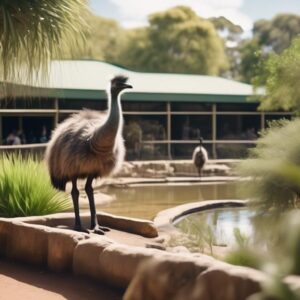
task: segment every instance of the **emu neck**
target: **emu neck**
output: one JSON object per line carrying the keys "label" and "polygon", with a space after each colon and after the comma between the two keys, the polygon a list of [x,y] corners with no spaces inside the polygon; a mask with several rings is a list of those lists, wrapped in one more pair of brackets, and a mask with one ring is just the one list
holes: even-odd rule
{"label": "emu neck", "polygon": [[103,125],[96,129],[91,140],[91,147],[94,151],[99,152],[108,152],[112,151],[114,147],[117,134],[122,123],[122,116],[121,112],[120,95],[112,93],[111,97],[109,100],[109,110],[108,117],[106,121]]}

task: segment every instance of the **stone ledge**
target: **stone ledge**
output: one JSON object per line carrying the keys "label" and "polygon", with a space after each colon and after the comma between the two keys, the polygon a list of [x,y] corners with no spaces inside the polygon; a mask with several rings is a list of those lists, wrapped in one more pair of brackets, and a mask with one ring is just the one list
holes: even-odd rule
{"label": "stone ledge", "polygon": [[[241,300],[260,290],[260,285],[265,279],[265,275],[261,272],[252,269],[226,264],[206,255],[185,253],[172,253],[159,250],[133,246],[118,243],[106,236],[95,236],[64,229],[50,227],[38,224],[41,220],[46,224],[60,224],[62,216],[54,215],[52,220],[51,215],[42,218],[38,217],[10,219],[0,219],[0,255],[7,258],[32,264],[46,266],[53,271],[63,271],[70,270],[76,274],[92,278],[119,288],[127,288],[124,300],[152,299],[161,300],[169,299],[204,300],[214,300],[218,299],[231,300]],[[286,282],[294,289],[300,289],[300,278],[294,275],[291,279],[287,278]]]}
{"label": "stone ledge", "polygon": [[[116,229],[117,230],[123,231],[143,236],[149,238],[153,238],[158,236],[158,233],[152,221],[134,218],[113,215],[108,213],[101,212],[97,214],[98,220],[101,225]],[[48,215],[42,216],[37,216],[22,218],[14,218],[13,220],[22,222],[26,223],[42,225],[50,227],[56,227],[58,226],[72,228],[74,224],[74,213],[59,213],[57,214]],[[82,213],[81,218],[82,222],[85,227],[89,227],[90,217],[90,213]]]}

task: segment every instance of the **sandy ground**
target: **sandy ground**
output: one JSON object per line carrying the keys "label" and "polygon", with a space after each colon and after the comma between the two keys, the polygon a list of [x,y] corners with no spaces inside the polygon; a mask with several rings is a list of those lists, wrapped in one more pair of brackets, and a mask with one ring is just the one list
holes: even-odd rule
{"label": "sandy ground", "polygon": [[122,292],[113,289],[87,279],[76,277],[70,274],[57,274],[47,271],[6,261],[0,260],[0,300],[18,300],[22,299],[31,300],[60,300],[64,299],[75,300],[118,300],[122,299]]}

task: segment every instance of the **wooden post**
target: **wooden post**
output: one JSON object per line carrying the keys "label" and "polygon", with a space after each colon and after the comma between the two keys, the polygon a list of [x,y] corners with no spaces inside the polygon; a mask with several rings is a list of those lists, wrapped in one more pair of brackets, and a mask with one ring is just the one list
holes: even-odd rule
{"label": "wooden post", "polygon": [[171,150],[171,106],[170,102],[167,102],[167,136],[168,144],[167,142],[168,159],[170,160],[172,159]]}
{"label": "wooden post", "polygon": [[212,148],[213,158],[216,159],[217,157],[216,149],[217,131],[217,121],[216,108],[216,104],[213,104],[212,107]]}

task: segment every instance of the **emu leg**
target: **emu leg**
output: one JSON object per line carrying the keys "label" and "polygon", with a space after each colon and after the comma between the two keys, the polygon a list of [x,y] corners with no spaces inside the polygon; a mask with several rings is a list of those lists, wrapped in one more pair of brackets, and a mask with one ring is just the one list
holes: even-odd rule
{"label": "emu leg", "polygon": [[81,222],[79,211],[79,191],[77,187],[77,179],[73,179],[75,180],[72,180],[72,187],[71,194],[73,202],[74,209],[75,215],[75,223],[74,230],[88,233],[88,231],[83,228]]}
{"label": "emu leg", "polygon": [[202,172],[201,168],[198,168],[198,175],[201,179]]}
{"label": "emu leg", "polygon": [[105,234],[105,231],[109,231],[109,228],[100,226],[99,225],[98,223],[96,211],[94,197],[94,193],[93,189],[92,184],[94,177],[92,176],[88,176],[85,187],[85,190],[88,197],[90,207],[91,219],[91,228],[92,232],[99,234]]}

